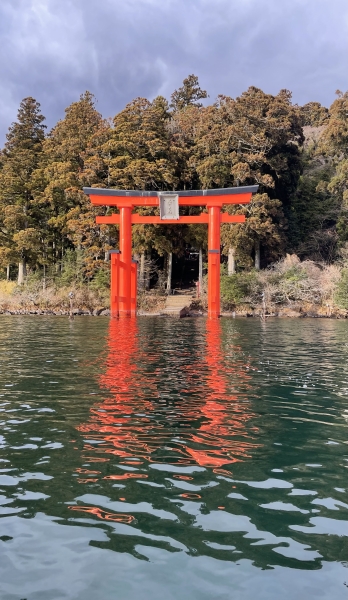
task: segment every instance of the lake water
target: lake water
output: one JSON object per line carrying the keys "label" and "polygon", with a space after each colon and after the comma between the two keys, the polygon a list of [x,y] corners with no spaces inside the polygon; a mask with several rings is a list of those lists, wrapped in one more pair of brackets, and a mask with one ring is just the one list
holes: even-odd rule
{"label": "lake water", "polygon": [[223,600],[295,600],[307,599],[348,600],[348,322],[331,320],[222,320],[145,318],[116,321],[100,318],[8,317],[0,317],[0,600]]}

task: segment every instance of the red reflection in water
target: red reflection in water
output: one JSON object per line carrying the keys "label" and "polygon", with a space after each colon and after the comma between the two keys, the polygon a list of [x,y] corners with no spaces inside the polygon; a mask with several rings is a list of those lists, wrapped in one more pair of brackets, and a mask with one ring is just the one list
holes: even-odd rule
{"label": "red reflection in water", "polygon": [[[201,342],[192,352],[186,347],[171,356],[166,345],[168,359],[160,346],[166,342],[160,339],[157,346],[142,347],[139,342],[137,319],[132,319],[110,320],[106,369],[100,380],[100,385],[110,391],[110,397],[103,402],[93,406],[89,422],[78,427],[85,437],[100,441],[97,447],[87,442],[83,450],[90,454],[84,457],[86,461],[95,462],[109,460],[109,458],[97,458],[96,454],[113,455],[119,458],[121,463],[136,466],[145,461],[212,467],[216,474],[231,475],[229,471],[219,468],[249,457],[251,449],[257,447],[252,435],[258,430],[249,421],[254,416],[250,409],[246,393],[250,387],[250,377],[239,357],[233,364],[230,358],[227,363],[222,346],[222,334],[220,320],[206,321],[206,348]],[[122,479],[147,477],[141,474],[128,473],[124,475],[108,475],[102,479]],[[195,323],[191,321],[189,326],[195,328]],[[202,335],[200,328],[196,335]],[[182,475],[173,476],[184,479]],[[175,364],[169,362],[172,357]]]}
{"label": "red reflection in water", "polygon": [[199,499],[202,497],[198,494],[192,493],[182,493],[184,494],[180,494],[180,498],[181,497],[189,499]]}
{"label": "red reflection in water", "polygon": [[87,469],[79,468],[78,469],[77,467],[76,472],[83,474],[100,474],[100,471],[95,471]]}
{"label": "red reflection in water", "polygon": [[[246,410],[245,404],[240,402],[236,394],[231,394],[228,390],[228,381],[224,370],[226,361],[221,345],[222,332],[220,320],[207,320],[206,380],[208,387],[208,392],[200,408],[200,412],[206,419],[199,429],[196,435],[192,435],[192,441],[200,445],[213,446],[213,449],[197,449],[190,446],[187,450],[199,465],[207,467],[218,467],[236,462],[248,456],[248,452],[254,445],[248,441],[234,440],[230,436],[244,436],[246,431],[245,427],[251,416],[250,412]],[[234,373],[239,380],[247,381],[251,377],[240,369],[234,369]]]}
{"label": "red reflection in water", "polygon": [[129,524],[136,518],[134,516],[120,513],[111,513],[103,510],[97,507],[89,506],[80,506],[74,505],[67,507],[71,510],[89,513],[94,515],[101,519],[109,521],[112,521]]}
{"label": "red reflection in water", "polygon": [[213,471],[216,474],[228,476],[231,476],[231,472],[220,468],[214,468]]}
{"label": "red reflection in water", "polygon": [[111,475],[103,477],[103,479],[118,480],[123,480],[133,478],[139,479],[144,478],[148,478],[148,475],[144,474],[134,473],[126,473],[122,475]]}

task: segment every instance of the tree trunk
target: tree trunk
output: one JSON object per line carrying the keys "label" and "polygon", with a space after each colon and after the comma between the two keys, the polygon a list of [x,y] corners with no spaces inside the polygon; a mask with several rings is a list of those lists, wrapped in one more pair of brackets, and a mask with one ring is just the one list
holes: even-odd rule
{"label": "tree trunk", "polygon": [[8,282],[10,279],[10,265],[8,264],[6,268],[6,278]]}
{"label": "tree trunk", "polygon": [[[110,250],[106,250],[104,254],[105,258],[104,257],[105,262],[111,261],[110,260]],[[111,240],[110,236],[108,236],[107,241],[108,246],[110,247],[112,244],[111,245]]]}
{"label": "tree trunk", "polygon": [[57,251],[56,244],[55,240],[53,240],[52,245],[52,252],[54,268],[55,272],[58,273],[59,271],[59,267],[57,257]]}
{"label": "tree trunk", "polygon": [[199,250],[199,273],[198,277],[199,285],[199,296],[203,295],[202,294],[203,280],[203,254],[202,247],[200,247]]}
{"label": "tree trunk", "polygon": [[230,276],[236,273],[235,254],[235,248],[231,247],[230,247],[228,253],[228,275]]}
{"label": "tree trunk", "polygon": [[255,251],[255,260],[254,265],[256,270],[259,271],[260,269],[260,241],[258,238],[255,242],[255,247],[254,245]]}
{"label": "tree trunk", "polygon": [[143,291],[145,291],[146,286],[145,277],[145,254],[146,253],[142,252],[140,257],[140,261],[139,280],[139,289]]}
{"label": "tree trunk", "polygon": [[151,277],[151,252],[149,256],[145,253],[144,258],[145,262],[144,271],[145,291],[150,289]]}
{"label": "tree trunk", "polygon": [[167,283],[166,290],[168,295],[172,294],[171,293],[171,289],[172,273],[172,252],[168,253],[168,263],[167,274]]}
{"label": "tree trunk", "polygon": [[22,258],[18,265],[18,285],[23,285],[26,275],[26,263],[25,258]]}

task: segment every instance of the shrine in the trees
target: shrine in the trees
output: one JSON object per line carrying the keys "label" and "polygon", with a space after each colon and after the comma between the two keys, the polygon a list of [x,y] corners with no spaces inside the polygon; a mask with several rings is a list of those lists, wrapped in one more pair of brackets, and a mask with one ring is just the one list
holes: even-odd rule
{"label": "shrine in the trees", "polygon": [[[106,216],[96,216],[96,224],[118,224],[120,229],[119,234],[119,250],[111,251],[111,299],[110,310],[112,316],[135,316],[137,303],[137,262],[132,260],[132,224],[208,224],[208,318],[220,317],[220,223],[241,223],[245,221],[245,215],[232,215],[222,212],[222,206],[232,204],[246,204],[250,202],[253,193],[257,192],[258,186],[241,187],[204,190],[193,190],[173,192],[162,192],[133,190],[129,191],[99,188],[83,188],[84,193],[89,196],[93,205],[112,206],[116,207],[120,212]],[[160,214],[156,216],[144,216],[132,212],[133,208],[138,206],[158,208]],[[192,216],[180,215],[180,206],[199,206],[208,210]]]}

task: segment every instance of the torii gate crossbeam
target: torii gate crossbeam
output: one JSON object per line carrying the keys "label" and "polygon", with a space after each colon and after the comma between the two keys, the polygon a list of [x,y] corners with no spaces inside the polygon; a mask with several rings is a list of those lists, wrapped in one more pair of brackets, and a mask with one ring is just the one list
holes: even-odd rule
{"label": "torii gate crossbeam", "polygon": [[[257,192],[258,186],[250,186],[209,190],[194,190],[174,192],[139,191],[118,190],[99,188],[83,188],[84,193],[89,196],[93,205],[100,206],[116,206],[120,213],[96,217],[96,224],[118,224],[120,228],[120,250],[111,262],[111,316],[132,316],[136,314],[136,269],[132,260],[132,235],[131,230],[132,224],[185,224],[204,223],[208,224],[208,317],[212,318],[220,316],[220,223],[242,223],[246,218],[242,215],[231,215],[221,212],[222,206],[230,204],[246,204],[250,202],[253,193]],[[178,212],[173,219],[163,216],[143,216],[132,212],[134,206],[139,206],[159,208],[161,196],[175,197],[178,206],[197,206],[206,207],[208,211],[195,216],[180,216]]]}

